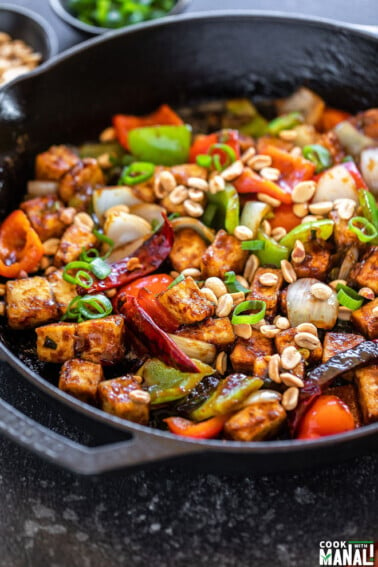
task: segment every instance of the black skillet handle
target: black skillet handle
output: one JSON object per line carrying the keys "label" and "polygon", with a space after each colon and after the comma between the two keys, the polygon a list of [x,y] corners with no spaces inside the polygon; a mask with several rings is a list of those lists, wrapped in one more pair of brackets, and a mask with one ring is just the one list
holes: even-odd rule
{"label": "black skillet handle", "polygon": [[195,445],[178,440],[161,437],[150,433],[134,432],[131,440],[98,447],[86,447],[61,436],[29,418],[0,398],[0,432],[16,443],[30,450],[42,458],[76,473],[88,475],[104,473],[122,468],[138,466],[154,461],[183,456],[198,451]]}

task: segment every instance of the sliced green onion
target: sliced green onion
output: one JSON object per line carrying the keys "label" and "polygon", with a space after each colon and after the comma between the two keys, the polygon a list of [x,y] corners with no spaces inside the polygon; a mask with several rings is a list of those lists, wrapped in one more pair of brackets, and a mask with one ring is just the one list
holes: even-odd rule
{"label": "sliced green onion", "polygon": [[123,169],[119,181],[119,185],[127,185],[132,186],[137,184],[142,183],[148,180],[153,176],[155,169],[154,163],[147,162],[135,162]]}
{"label": "sliced green onion", "polygon": [[108,245],[109,249],[103,257],[102,257],[104,260],[109,257],[112,252],[114,248],[115,243],[114,242],[111,238],[107,236],[98,230],[94,229],[93,232],[94,236],[101,242]]}
{"label": "sliced green onion", "polygon": [[168,287],[167,289],[170,289],[184,280],[185,278],[183,274],[180,274]]}
{"label": "sliced green onion", "polygon": [[370,222],[378,229],[378,208],[376,202],[375,196],[368,190],[361,189],[358,191],[359,199],[359,203],[361,207],[363,215],[366,219]]}
{"label": "sliced green onion", "polygon": [[62,320],[75,320],[78,322],[82,322],[83,320],[103,318],[111,314],[112,310],[112,303],[105,295],[97,294],[96,295],[76,296],[70,303],[67,308],[66,312],[62,318]]}
{"label": "sliced green onion", "polygon": [[[357,235],[358,239],[362,242],[365,243],[369,242],[374,239],[378,236],[378,231],[373,224],[363,217],[353,217],[348,224],[348,228]],[[363,226],[361,228],[357,226],[356,227],[356,223]]]}
{"label": "sliced green onion", "polygon": [[282,130],[286,130],[291,129],[295,126],[303,122],[303,116],[298,112],[292,112],[287,114],[280,116],[274,119],[269,123],[267,127],[268,133],[274,136],[278,135]]}
{"label": "sliced green onion", "polygon": [[265,247],[265,242],[261,240],[251,240],[247,241],[242,241],[241,246],[242,250],[255,251],[259,250],[263,250]]}
{"label": "sliced green onion", "polygon": [[323,146],[319,144],[315,144],[311,145],[303,146],[302,150],[303,156],[310,161],[315,164],[316,168],[314,172],[319,173],[328,168],[332,166],[333,162],[332,157],[329,151]]}
{"label": "sliced green onion", "polygon": [[208,155],[204,154],[201,154],[197,156],[196,161],[197,165],[198,165],[205,168],[210,168],[212,165],[212,157]]}
{"label": "sliced green onion", "polygon": [[[88,271],[91,271],[90,263],[82,261],[73,261],[66,265],[64,269],[62,277],[66,281],[71,284],[78,285],[86,289],[90,288],[93,283],[93,279]],[[68,273],[72,270],[78,270],[74,276]]]}
{"label": "sliced green onion", "polygon": [[[221,143],[216,143],[211,146],[208,151],[208,155],[212,156],[213,160],[214,166],[218,171],[222,171],[228,167],[234,162],[236,161],[236,154],[234,150],[229,145]],[[224,153],[226,158],[226,163],[222,165],[219,154],[217,152],[220,151]]]}
{"label": "sliced green onion", "polygon": [[95,259],[101,257],[99,252],[96,248],[92,248],[88,250],[83,249],[83,250],[80,256],[80,260],[90,263]]}
{"label": "sliced green onion", "polygon": [[229,293],[235,293],[239,292],[248,293],[250,290],[246,288],[236,279],[236,275],[234,271],[229,271],[225,273],[224,282],[228,289]]}
{"label": "sliced green onion", "polygon": [[[236,324],[256,324],[264,318],[266,311],[266,303],[261,300],[248,300],[250,301],[245,301],[236,306],[233,313],[231,322],[235,325]],[[251,311],[255,311],[255,313],[242,315],[240,314],[246,311]]]}
{"label": "sliced green onion", "polygon": [[361,307],[365,299],[364,297],[360,295],[353,289],[348,286],[341,284],[336,285],[337,294],[337,298],[340,304],[354,311],[355,310]]}
{"label": "sliced green onion", "polygon": [[90,268],[93,273],[97,278],[101,280],[106,278],[111,272],[112,270],[111,266],[107,263],[101,258],[98,257],[93,260],[92,260],[90,264]]}

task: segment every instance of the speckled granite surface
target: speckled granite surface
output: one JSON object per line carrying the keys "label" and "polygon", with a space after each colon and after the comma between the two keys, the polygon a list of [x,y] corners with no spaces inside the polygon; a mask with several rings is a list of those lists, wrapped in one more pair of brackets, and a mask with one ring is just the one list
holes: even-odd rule
{"label": "speckled granite surface", "polygon": [[[0,567],[203,567],[312,567],[318,565],[319,540],[345,538],[378,539],[378,457],[372,455],[335,466],[289,475],[247,476],[194,475],[177,468],[162,466],[152,469],[97,478],[77,477],[44,462],[4,439],[0,439]],[[367,24],[378,24],[377,0],[359,0],[358,4],[349,0],[306,2],[295,0],[193,0],[192,10],[231,8],[273,9],[314,14]],[[90,442],[90,436],[67,423],[63,414],[53,409],[6,365],[0,363],[0,395],[34,418],[60,433],[82,442]],[[61,50],[84,38],[60,22],[52,13],[47,0],[15,0],[11,3],[34,8],[51,21],[59,36]]]}

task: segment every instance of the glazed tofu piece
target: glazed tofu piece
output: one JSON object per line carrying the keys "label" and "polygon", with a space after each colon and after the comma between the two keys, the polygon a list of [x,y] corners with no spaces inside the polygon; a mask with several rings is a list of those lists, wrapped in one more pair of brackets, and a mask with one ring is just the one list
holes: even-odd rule
{"label": "glazed tofu piece", "polygon": [[329,216],[335,223],[333,236],[337,249],[350,248],[348,247],[359,245],[359,241],[357,235],[347,227],[349,221],[341,219],[340,218],[337,211],[330,211]]}
{"label": "glazed tofu piece", "polygon": [[51,288],[46,278],[36,276],[34,277],[14,280],[6,282],[6,291],[5,295],[6,307],[6,312],[8,319],[9,326],[14,329],[25,329],[34,327],[45,324],[58,318],[58,310],[54,300]]}
{"label": "glazed tofu piece", "polygon": [[[292,346],[300,350],[297,346],[294,340],[294,337],[296,333],[296,328],[289,328],[291,329],[284,330],[277,334],[274,340],[277,352],[281,355],[285,348]],[[291,372],[302,379],[304,378],[305,374],[305,365],[302,360]],[[314,357],[317,362],[321,359],[322,351],[322,347],[314,351],[310,351],[310,356]]]}
{"label": "glazed tofu piece", "polygon": [[374,300],[367,303],[362,307],[358,309],[352,313],[351,321],[363,335],[370,339],[374,339],[378,338],[378,314],[373,313],[376,308],[378,312],[378,298],[375,298]]}
{"label": "glazed tofu piece", "polygon": [[[79,209],[83,209],[89,202],[94,189],[105,185],[105,181],[103,173],[96,160],[91,158],[86,158],[77,163],[73,168],[64,175],[59,184],[59,196],[64,202],[73,206]],[[74,202],[70,201],[75,198]]]}
{"label": "glazed tofu piece", "polygon": [[56,270],[47,277],[48,281],[53,294],[54,299],[60,315],[64,314],[70,302],[77,296],[76,287],[75,285],[68,282],[63,279],[63,270]]}
{"label": "glazed tofu piece", "polygon": [[96,245],[97,240],[91,229],[83,224],[76,224],[74,223],[67,228],[62,237],[57,251],[54,258],[54,262],[55,266],[60,267],[73,261],[78,259],[84,248],[86,250]]}
{"label": "glazed tofu piece", "polygon": [[176,233],[173,245],[169,256],[174,270],[180,272],[187,268],[200,268],[202,256],[203,256],[206,250],[207,246],[204,240],[193,229],[185,228]]}
{"label": "glazed tofu piece", "polygon": [[315,278],[321,280],[325,280],[330,268],[331,260],[331,253],[327,244],[324,244],[319,241],[312,241],[305,244],[305,249],[306,255],[304,260],[299,264],[293,264],[296,273],[298,278]]}
{"label": "glazed tofu piece", "polygon": [[189,163],[187,164],[182,164],[173,166],[169,170],[174,176],[178,185],[183,184],[188,186],[188,178],[200,178],[206,180],[208,175],[207,169],[200,166],[195,163]]}
{"label": "glazed tofu piece", "polygon": [[206,342],[214,345],[220,348],[225,348],[234,342],[235,338],[233,327],[228,317],[222,318],[210,318],[198,324],[186,327],[183,328],[176,332],[177,335],[189,338]]}
{"label": "glazed tofu piece", "polygon": [[355,423],[356,427],[361,426],[361,415],[355,386],[352,384],[348,384],[340,386],[327,388],[324,392],[325,395],[334,395],[338,397],[347,405],[351,412],[353,416]]}
{"label": "glazed tofu piece", "polygon": [[185,325],[197,323],[215,314],[215,305],[204,296],[194,280],[189,276],[182,281],[172,287],[162,292],[157,296],[157,300],[175,319],[180,324]]}
{"label": "glazed tofu piece", "polygon": [[100,363],[108,365],[112,365],[121,361],[125,354],[125,347],[124,343],[125,335],[125,329],[124,318],[119,315],[112,315],[101,319],[90,320],[82,322],[77,325],[77,333],[76,352],[80,358],[96,363]]}
{"label": "glazed tofu piece", "polygon": [[257,441],[272,438],[279,430],[283,424],[286,418],[286,413],[284,409],[278,401],[256,403],[244,408],[232,416],[225,424],[224,431],[227,438],[238,441]]}
{"label": "glazed tofu piece", "polygon": [[124,376],[117,378],[101,382],[98,387],[98,395],[101,409],[108,413],[127,420],[145,425],[149,422],[149,397],[148,393],[142,390],[138,381],[132,376]]}
{"label": "glazed tofu piece", "polygon": [[62,144],[61,146],[53,146],[48,150],[40,154],[36,157],[35,168],[35,175],[37,180],[44,180],[59,181],[63,175],[79,162],[78,156],[71,150]]}
{"label": "glazed tofu piece", "polygon": [[[249,300],[263,300],[266,304],[266,317],[271,318],[276,315],[279,302],[280,291],[283,284],[283,277],[280,269],[270,268],[258,268],[253,279],[251,286],[251,291],[246,298]],[[265,274],[273,274],[277,276],[277,283],[268,286],[263,284],[260,280]]]}
{"label": "glazed tofu piece", "polygon": [[350,349],[356,346],[365,340],[363,335],[334,332],[327,332],[324,339],[323,346],[323,351],[322,362],[325,362],[335,355]]}
{"label": "glazed tofu piece", "polygon": [[248,252],[241,249],[241,242],[232,235],[223,230],[219,230],[214,241],[207,249],[202,257],[201,266],[201,270],[205,278],[213,276],[223,278],[226,272],[233,271],[237,274],[242,273],[248,256]]}
{"label": "glazed tofu piece", "polygon": [[364,423],[367,424],[378,421],[378,364],[358,369],[355,373],[359,400],[363,416]]}
{"label": "glazed tofu piece", "polygon": [[43,197],[39,197],[25,201],[19,206],[26,214],[32,226],[39,236],[42,241],[44,241],[50,238],[59,238],[63,233],[66,227],[66,225],[61,221],[59,216],[64,206],[62,202],[56,197],[53,195]]}
{"label": "glazed tofu piece", "polygon": [[63,363],[66,361],[75,357],[76,331],[77,325],[74,323],[60,322],[43,326],[36,329],[37,339],[37,354],[39,359],[44,362],[55,363]]}
{"label": "glazed tofu piece", "polygon": [[378,246],[373,246],[362,259],[362,261],[356,264],[351,273],[350,276],[351,281],[361,287],[368,287],[372,289],[377,296],[378,294]]}
{"label": "glazed tofu piece", "polygon": [[238,338],[230,356],[233,369],[236,372],[240,372],[262,378],[266,377],[268,373],[268,364],[269,356],[273,354],[273,345],[272,340],[263,336],[258,330],[252,329],[252,336],[248,339]]}
{"label": "glazed tofu piece", "polygon": [[78,359],[73,359],[71,360],[67,360],[62,366],[59,379],[59,388],[69,394],[87,403],[95,404],[97,397],[97,390],[98,386],[103,379],[103,370],[101,365]]}

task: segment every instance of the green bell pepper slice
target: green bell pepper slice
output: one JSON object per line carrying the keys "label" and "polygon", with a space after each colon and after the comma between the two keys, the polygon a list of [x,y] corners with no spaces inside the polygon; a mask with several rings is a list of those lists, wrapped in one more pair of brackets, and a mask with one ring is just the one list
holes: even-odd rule
{"label": "green bell pepper slice", "polygon": [[327,219],[323,219],[315,221],[301,224],[296,227],[281,239],[279,243],[280,245],[285,246],[291,251],[294,247],[297,240],[304,242],[308,242],[311,238],[313,233],[315,232],[316,238],[326,240],[333,234],[334,226],[334,221]]}
{"label": "green bell pepper slice", "polygon": [[171,166],[188,162],[192,131],[190,125],[178,125],[176,126],[168,125],[162,126],[151,126],[132,129],[128,135],[128,141],[131,153],[140,161],[145,162],[151,162],[158,165]]}
{"label": "green bell pepper slice", "polygon": [[257,239],[264,242],[264,248],[261,250],[257,250],[253,253],[259,258],[261,265],[272,265],[280,269],[280,264],[282,260],[287,260],[289,257],[289,251],[287,247],[282,245],[271,238],[262,231],[258,230]]}
{"label": "green bell pepper slice", "polygon": [[292,112],[287,114],[279,116],[272,120],[267,126],[267,130],[270,135],[276,136],[283,130],[291,129],[297,125],[303,123],[303,116],[298,112]]}
{"label": "green bell pepper slice", "polygon": [[239,223],[239,216],[240,206],[239,197],[237,192],[233,185],[227,184],[224,190],[214,194],[208,193],[208,204],[201,221],[206,225],[217,229],[218,230],[224,228],[228,233],[233,234],[235,229]]}

